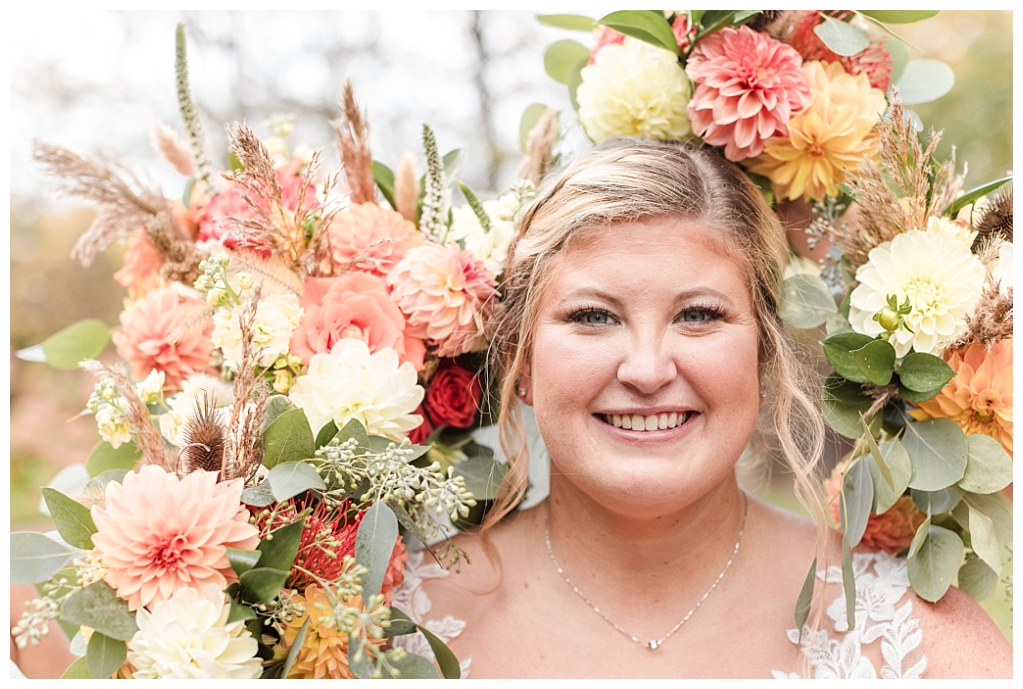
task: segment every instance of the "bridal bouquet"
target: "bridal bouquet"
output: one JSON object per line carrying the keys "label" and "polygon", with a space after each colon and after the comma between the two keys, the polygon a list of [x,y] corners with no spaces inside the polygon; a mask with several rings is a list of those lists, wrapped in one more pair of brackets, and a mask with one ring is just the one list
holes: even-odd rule
{"label": "bridal bouquet", "polygon": [[[477,523],[505,473],[490,449],[473,442],[473,431],[493,418],[493,399],[480,373],[515,213],[532,192],[532,181],[520,178],[506,193],[485,202],[456,178],[460,152],[441,156],[432,130],[424,126],[425,174],[419,178],[409,155],[393,171],[369,155],[368,125],[347,85],[337,137],[347,184],[322,172],[319,152],[288,151],[289,119],[270,122],[273,136],[263,141],[244,124],[232,128],[228,170],[215,172],[188,86],[183,27],[178,27],[177,86],[187,143],[160,124],[153,135],[158,150],[186,179],[181,197],[166,198],[113,161],[83,157],[56,146],[37,144],[34,157],[72,194],[96,203],[99,215],[74,250],[83,263],[114,243],[127,241],[123,268],[113,277],[129,292],[118,330],[92,319],[72,326],[18,355],[61,368],[85,367],[99,378],[83,413],[94,415],[101,440],[85,464],[90,480],[73,491],[42,490],[60,539],[32,533],[11,534],[12,582],[36,584],[41,595],[13,632],[19,644],[37,642],[51,620],[59,620],[81,657],[65,677],[206,678],[438,677],[434,663],[390,643],[395,636],[422,631],[445,678],[459,676],[459,663],[442,641],[391,605],[393,589],[403,581],[407,539],[413,537],[451,567],[465,555],[445,538],[451,527]],[[96,362],[111,338],[121,362]],[[550,151],[538,142],[531,160],[539,170]],[[453,180],[468,203],[451,208]]]}

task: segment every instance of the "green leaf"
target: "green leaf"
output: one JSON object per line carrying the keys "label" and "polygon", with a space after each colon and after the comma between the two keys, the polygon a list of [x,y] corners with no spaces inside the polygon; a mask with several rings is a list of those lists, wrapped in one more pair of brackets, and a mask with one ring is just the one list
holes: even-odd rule
{"label": "green leaf", "polygon": [[42,487],[42,494],[57,530],[63,540],[71,546],[85,550],[93,549],[91,535],[98,532],[88,508],[54,489],[47,487]]}
{"label": "green leaf", "polygon": [[389,627],[385,629],[385,638],[391,638],[414,633],[419,627],[404,612],[392,606],[390,623]]}
{"label": "green leaf", "polygon": [[318,432],[315,441],[315,448],[321,448],[327,445],[334,437],[338,435],[338,429],[335,423],[331,420],[326,423]]}
{"label": "green leaf", "polygon": [[72,370],[77,369],[80,362],[84,360],[93,359],[101,353],[111,339],[111,331],[103,322],[96,319],[87,319],[67,327],[48,338],[40,344],[17,352],[18,357],[26,361],[44,362],[57,369]]}
{"label": "green leaf", "polygon": [[256,549],[261,555],[259,561],[261,566],[281,570],[290,570],[296,557],[301,541],[301,537],[304,526],[304,519],[280,527],[271,532],[266,539],[260,542]]}
{"label": "green leaf", "polygon": [[395,198],[395,176],[392,170],[384,164],[376,160],[372,160],[372,171],[374,179],[383,196],[390,205],[392,209],[397,210]]}
{"label": "green leaf", "polygon": [[899,396],[905,401],[913,403],[921,403],[931,399],[941,392],[944,386],[923,392],[914,391],[899,383]]}
{"label": "green leaf", "polygon": [[367,568],[368,572],[363,578],[363,599],[367,600],[372,596],[379,594],[398,536],[398,524],[394,513],[385,505],[377,501],[364,514],[358,530],[355,546],[355,555],[357,563]]}
{"label": "green leaf", "polygon": [[925,600],[935,602],[944,595],[956,574],[963,557],[964,547],[962,541],[956,533],[942,527],[930,525],[926,539],[915,554],[908,560],[907,567],[910,582],[918,595]]}
{"label": "green leaf", "polygon": [[226,552],[229,563],[236,575],[240,575],[256,566],[260,559],[262,552],[257,550],[244,550],[228,547]]}
{"label": "green leaf", "polygon": [[125,641],[111,638],[94,631],[89,641],[86,659],[90,677],[104,679],[109,678],[119,669],[126,659],[127,649]]}
{"label": "green leaf", "polygon": [[360,447],[367,447],[369,439],[365,428],[358,419],[353,419],[348,422],[345,425],[337,434],[338,441],[342,443],[354,438]]}
{"label": "green leaf", "polygon": [[890,83],[897,83],[911,58],[909,50],[904,42],[895,36],[889,34],[885,46],[892,58],[892,70],[890,76]]}
{"label": "green leaf", "polygon": [[80,657],[67,668],[61,678],[62,679],[93,679],[88,670],[88,661],[86,657]]}
{"label": "green leaf", "polygon": [[549,15],[539,15],[535,18],[541,23],[558,28],[586,32],[592,32],[596,27],[596,21],[586,16],[570,14],[551,14]]}
{"label": "green leaf", "polygon": [[[867,411],[869,405],[846,405],[831,398],[825,394],[822,403],[821,411],[829,427],[842,436],[853,439],[857,439],[862,435],[863,429],[861,418],[863,413]],[[868,420],[874,433],[880,425],[880,414],[876,414]]]}
{"label": "green leaf", "polygon": [[952,69],[943,62],[931,59],[914,59],[909,61],[897,83],[893,84],[893,89],[897,89],[899,98],[904,105],[910,105],[926,103],[936,100],[950,91],[954,85],[955,79]]}
{"label": "green leaf", "polygon": [[248,605],[241,604],[231,599],[230,604],[230,610],[227,622],[229,624],[236,621],[256,619],[258,616],[256,612]]}
{"label": "green leaf", "polygon": [[295,639],[292,644],[285,661],[281,673],[281,677],[286,679],[297,658],[298,652],[302,647],[307,633],[311,618],[311,614],[306,619],[297,634]]}
{"label": "green leaf", "polygon": [[106,485],[110,482],[122,483],[124,478],[129,470],[121,469],[111,469],[100,473],[86,483],[85,489],[100,489],[105,490]]}
{"label": "green leaf", "polygon": [[851,353],[854,362],[862,374],[871,382],[877,385],[887,385],[891,380],[893,374],[896,355],[894,347],[885,340],[874,340]]}
{"label": "green leaf", "polygon": [[519,133],[519,139],[520,149],[523,154],[528,153],[528,144],[529,136],[540,120],[547,111],[552,109],[550,107],[540,103],[532,103],[525,109],[520,120]]}
{"label": "green leaf", "polygon": [[862,384],[850,381],[842,377],[836,373],[831,373],[825,381],[825,394],[836,401],[849,405],[868,407],[874,399],[863,393]]}
{"label": "green leaf", "polygon": [[821,342],[827,360],[839,375],[853,382],[860,383],[868,382],[866,376],[861,372],[852,355],[852,351],[860,349],[874,340],[868,336],[857,333],[840,333],[830,336]]}
{"label": "green leaf", "polygon": [[599,19],[597,23],[613,29],[621,33],[638,39],[671,52],[676,55],[680,54],[677,42],[671,28],[663,14],[657,12],[645,10],[623,10],[610,13]]}
{"label": "green leaf", "polygon": [[273,395],[267,400],[262,430],[264,434],[274,421],[286,412],[296,408],[289,398],[283,395]]}
{"label": "green leaf", "polygon": [[577,96],[578,87],[583,83],[582,72],[587,63],[580,61],[573,70],[569,77],[568,87],[570,102],[574,110],[578,113],[579,107]]}
{"label": "green leaf", "polygon": [[930,354],[913,352],[905,357],[899,367],[899,372],[900,383],[909,389],[919,392],[927,392],[935,388],[942,389],[955,375],[955,371],[939,357]]}
{"label": "green leaf", "polygon": [[852,56],[860,53],[869,45],[871,40],[869,34],[865,31],[848,23],[834,19],[826,15],[822,15],[824,22],[814,27],[814,33],[824,42],[827,47],[840,56]]}
{"label": "green leaf", "polygon": [[118,469],[133,470],[141,457],[142,453],[133,442],[122,443],[116,450],[108,443],[104,441],[96,445],[91,452],[86,462],[86,468],[90,476],[94,477],[108,470]]}
{"label": "green leaf", "polygon": [[274,466],[270,471],[266,479],[270,484],[273,495],[278,502],[286,500],[310,489],[325,490],[326,486],[319,475],[311,464],[301,461],[291,461]]}
{"label": "green leaf", "polygon": [[879,451],[890,470],[892,479],[891,484],[883,477],[873,455],[866,457],[874,488],[874,499],[873,510],[875,514],[881,514],[890,509],[906,490],[912,473],[912,467],[909,457],[901,443],[898,439],[892,439],[878,446]]}
{"label": "green leaf", "polygon": [[574,40],[564,39],[549,45],[544,54],[544,64],[547,74],[557,82],[567,85],[572,72],[577,65],[588,61],[590,52],[586,47]]}
{"label": "green leaf", "polygon": [[264,480],[263,482],[256,486],[246,488],[242,491],[241,500],[244,504],[256,507],[265,507],[275,502],[270,483]]}
{"label": "green leaf", "polygon": [[969,528],[971,539],[971,544],[974,551],[997,575],[1001,576],[1001,562],[1000,547],[996,535],[993,520],[985,514],[975,509],[969,509]]}
{"label": "green leaf", "polygon": [[454,475],[464,477],[467,489],[477,501],[490,500],[496,500],[499,487],[508,469],[507,464],[495,461],[492,454],[482,454],[471,456],[454,466]]}
{"label": "green leaf", "polygon": [[830,290],[820,277],[810,274],[800,273],[785,279],[782,284],[781,295],[778,310],[778,314],[782,321],[793,328],[801,329],[814,328],[826,322],[829,316],[837,313],[838,309]]}
{"label": "green leaf", "polygon": [[915,505],[923,512],[929,515],[936,515],[951,511],[961,501],[961,495],[953,486],[939,490],[930,492],[911,489],[911,496]]}
{"label": "green leaf", "polygon": [[442,156],[442,162],[445,178],[447,180],[452,180],[457,177],[463,160],[463,154],[462,149],[455,149]]}
{"label": "green leaf", "polygon": [[[865,431],[864,438],[867,443],[870,455],[874,461],[874,465],[890,490],[894,490],[895,480],[890,468],[871,433],[865,417],[861,417],[861,422]],[[873,502],[876,504],[876,497]],[[872,477],[874,472],[871,472]]]}
{"label": "green leaf", "polygon": [[979,511],[991,518],[994,524],[996,537],[1001,544],[1012,544],[1013,527],[1012,514],[1005,509],[1003,501],[999,497],[966,492],[963,497],[963,502],[953,511],[953,515],[957,522],[964,528],[969,529],[969,517],[967,508]]}
{"label": "green leaf", "polygon": [[796,603],[795,614],[796,628],[799,632],[801,638],[804,626],[808,617],[812,602],[813,592],[816,579],[817,556],[815,556],[805,579]]}
{"label": "green leaf", "polygon": [[734,10],[705,10],[699,20],[700,24],[703,28],[698,32],[697,41],[721,29],[732,25],[734,14]]}
{"label": "green leaf", "polygon": [[491,221],[477,195],[468,185],[459,180],[455,180],[456,184],[459,188],[477,219],[484,232],[491,232]]}
{"label": "green leaf", "polygon": [[968,559],[960,568],[958,574],[958,586],[976,600],[980,601],[989,598],[994,594],[1000,577],[981,559]]}
{"label": "green leaf", "polygon": [[349,667],[354,675],[358,679],[374,679],[373,674],[374,670],[373,666],[369,661],[367,654],[363,650],[363,644],[362,640],[349,633],[349,644],[348,655]]}
{"label": "green leaf", "polygon": [[954,217],[962,208],[995,191],[1005,184],[1012,181],[1013,177],[1010,175],[971,189],[958,198],[943,211],[943,215]]}
{"label": "green leaf", "polygon": [[733,25],[737,26],[745,24],[752,20],[755,17],[763,11],[755,10],[740,10],[734,12],[733,19]]}
{"label": "green leaf", "polygon": [[307,418],[303,409],[293,409],[282,414],[267,428],[263,435],[263,444],[264,450],[263,465],[271,470],[279,464],[294,462],[313,457],[315,449],[313,435]]}
{"label": "green leaf", "polygon": [[827,335],[831,335],[843,333],[849,333],[854,331],[848,319],[848,317],[840,313],[835,313],[828,317],[825,323],[825,330]]}
{"label": "green leaf", "polygon": [[441,679],[435,666],[426,657],[411,653],[407,653],[402,660],[393,663],[394,667],[399,671],[398,679]]}
{"label": "green leaf", "polygon": [[907,553],[907,558],[912,558],[920,549],[922,547],[928,536],[931,523],[931,518],[929,515],[922,524],[918,527]]}
{"label": "green leaf", "polygon": [[859,13],[872,18],[880,22],[890,24],[897,24],[912,23],[933,17],[938,14],[939,10],[858,10]]}
{"label": "green leaf", "polygon": [[[425,636],[436,658],[445,679],[457,679],[461,678],[459,661],[452,651],[448,648],[446,644],[431,631],[420,625],[413,623],[418,630]],[[391,607],[392,621],[396,620],[412,622],[410,618],[402,611]]]}
{"label": "green leaf", "polygon": [[843,585],[845,597],[847,618],[847,625],[849,630],[854,630],[856,626],[855,614],[856,596],[854,573],[852,566],[850,545],[847,540],[843,538],[842,553],[842,567]]}
{"label": "green leaf", "polygon": [[34,584],[48,580],[63,568],[69,560],[82,552],[70,549],[42,534],[30,532],[16,532],[10,534],[10,570],[11,584]]}
{"label": "green leaf", "polygon": [[286,570],[281,570],[265,567],[258,567],[244,572],[239,578],[240,587],[243,600],[250,602],[270,603],[275,600],[288,577],[290,572]]}
{"label": "green leaf", "polygon": [[840,496],[840,510],[842,530],[846,541],[850,548],[854,547],[861,541],[868,520],[873,502],[873,483],[871,479],[869,469],[864,461],[855,461],[848,466],[843,481]]}
{"label": "green leaf", "polygon": [[975,493],[987,494],[994,493],[1008,486],[1013,481],[1013,460],[998,441],[987,435],[972,434],[966,436],[968,451],[968,460],[964,475],[958,485],[965,490]]}
{"label": "green leaf", "polygon": [[113,639],[128,641],[138,630],[135,620],[135,614],[129,611],[127,601],[118,597],[116,592],[104,581],[98,581],[75,592],[63,603],[60,614],[62,619],[73,624],[90,627],[96,631]]}
{"label": "green leaf", "polygon": [[902,443],[910,457],[913,471],[909,486],[920,490],[933,491],[942,489],[951,485],[963,478],[967,463],[968,448],[965,436],[960,428],[950,419],[932,419],[907,424],[902,439]]}

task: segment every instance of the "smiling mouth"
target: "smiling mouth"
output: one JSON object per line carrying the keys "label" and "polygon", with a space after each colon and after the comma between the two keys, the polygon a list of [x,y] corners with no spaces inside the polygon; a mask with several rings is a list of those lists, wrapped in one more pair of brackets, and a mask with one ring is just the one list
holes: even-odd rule
{"label": "smiling mouth", "polygon": [[644,416],[636,414],[632,415],[615,415],[602,414],[598,415],[603,421],[615,427],[637,431],[652,431],[670,429],[685,424],[694,414],[693,410],[679,413],[675,412]]}

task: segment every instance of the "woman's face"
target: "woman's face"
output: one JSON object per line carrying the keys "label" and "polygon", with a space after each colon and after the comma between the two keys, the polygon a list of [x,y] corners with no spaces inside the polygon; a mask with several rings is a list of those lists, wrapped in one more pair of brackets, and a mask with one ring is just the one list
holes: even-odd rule
{"label": "woman's face", "polygon": [[727,479],[753,432],[759,407],[758,334],[747,277],[719,239],[721,233],[698,222],[671,217],[659,217],[597,229],[570,246],[558,262],[539,312],[526,399],[535,409],[538,426],[552,458],[552,482],[564,480],[610,510],[637,517],[671,513],[693,503]]}

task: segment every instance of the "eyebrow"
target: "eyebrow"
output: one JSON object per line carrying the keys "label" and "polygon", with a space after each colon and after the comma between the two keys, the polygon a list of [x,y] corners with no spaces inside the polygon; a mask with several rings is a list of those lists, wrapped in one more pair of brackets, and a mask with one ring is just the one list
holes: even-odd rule
{"label": "eyebrow", "polygon": [[[596,287],[580,287],[570,291],[559,300],[562,303],[576,299],[584,299],[588,298],[603,301],[617,307],[623,306],[625,302],[616,295]],[[675,303],[702,297],[713,297],[731,304],[733,300],[729,295],[721,291],[708,287],[696,287],[679,292],[675,298]]]}

